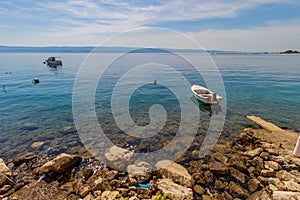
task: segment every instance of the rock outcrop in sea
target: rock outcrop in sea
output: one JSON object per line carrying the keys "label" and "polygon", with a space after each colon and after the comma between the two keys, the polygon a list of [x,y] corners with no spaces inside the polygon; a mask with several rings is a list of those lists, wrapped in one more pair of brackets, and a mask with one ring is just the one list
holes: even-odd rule
{"label": "rock outcrop in sea", "polygon": [[[37,155],[31,152],[25,152],[21,155],[7,160],[0,159],[0,199],[8,200],[23,199],[52,199],[58,200],[62,199],[73,200],[81,199],[88,200],[111,200],[166,199],[180,200],[185,199],[251,199],[277,200],[288,199],[300,199],[300,158],[293,156],[292,152],[299,134],[290,130],[284,130],[259,118],[249,116],[249,119],[260,125],[264,129],[246,128],[234,141],[215,145],[211,153],[203,158],[198,158],[199,152],[194,149],[187,158],[182,158],[177,162],[166,160],[159,161],[155,166],[142,162],[127,166],[127,172],[118,171],[109,167],[92,157],[85,157],[63,153],[53,157]],[[108,160],[118,160],[120,156],[115,153],[114,149],[110,149],[106,155]],[[32,148],[38,148],[45,143],[41,141],[34,144]]]}

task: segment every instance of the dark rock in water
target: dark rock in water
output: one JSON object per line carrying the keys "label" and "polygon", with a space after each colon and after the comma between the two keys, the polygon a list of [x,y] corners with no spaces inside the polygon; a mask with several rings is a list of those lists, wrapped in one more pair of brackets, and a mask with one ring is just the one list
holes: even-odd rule
{"label": "dark rock in water", "polygon": [[39,129],[39,126],[37,124],[31,123],[25,123],[20,129],[20,130],[25,131],[33,131]]}
{"label": "dark rock in water", "polygon": [[32,160],[38,157],[37,156],[37,155],[33,153],[28,152],[28,153],[15,157],[13,162],[15,165],[19,165],[25,162],[27,162]]}

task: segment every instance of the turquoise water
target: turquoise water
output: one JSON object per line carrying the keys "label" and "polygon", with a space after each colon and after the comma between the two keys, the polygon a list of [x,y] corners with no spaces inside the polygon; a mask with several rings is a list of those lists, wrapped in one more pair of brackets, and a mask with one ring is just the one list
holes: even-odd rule
{"label": "turquoise water", "polygon": [[[0,142],[0,157],[6,157],[16,154],[30,147],[33,142],[42,140],[46,142],[44,147],[45,151],[55,144],[55,139],[60,141],[58,147],[71,144],[74,145],[79,144],[74,127],[72,111],[72,96],[73,86],[77,71],[88,54],[66,54],[54,55],[62,57],[64,67],[52,70],[41,63],[51,54],[0,54]],[[221,136],[221,140],[230,140],[235,136],[246,126],[251,124],[244,116],[251,115],[256,115],[284,127],[299,130],[300,117],[299,113],[300,103],[300,55],[213,55],[212,58],[218,67],[222,76],[226,91],[227,108],[225,125]],[[148,111],[152,104],[160,104],[164,106],[167,112],[168,116],[164,132],[174,135],[178,129],[180,118],[180,107],[173,93],[161,84],[158,77],[158,85],[149,84],[137,89],[130,100],[130,114],[134,122],[140,125],[149,125],[149,116]],[[114,67],[103,76],[98,85],[96,93],[96,108],[97,116],[106,133],[117,143],[122,143],[115,134],[123,132],[115,124],[110,108],[110,99],[115,83],[132,63],[132,59],[125,60],[115,63],[118,67]],[[168,63],[177,69],[188,82],[204,84],[203,79],[187,66],[188,64],[169,56]],[[141,54],[133,55],[134,59],[149,60],[154,59],[159,63],[166,55]],[[201,121],[207,126],[210,116],[209,107],[200,104]],[[175,85],[179,80],[166,71],[161,77]],[[205,60],[204,55],[198,55],[188,54],[186,58],[192,58],[200,63]],[[185,88],[181,88],[182,93],[192,101],[195,101],[190,91]],[[40,83],[35,85],[31,83],[34,77],[40,78]],[[206,131],[204,126],[197,133]],[[101,63],[95,63],[95,67],[101,67]],[[109,58],[112,54],[101,54]],[[158,140],[164,141],[162,137]],[[70,129],[66,128],[71,125]]]}

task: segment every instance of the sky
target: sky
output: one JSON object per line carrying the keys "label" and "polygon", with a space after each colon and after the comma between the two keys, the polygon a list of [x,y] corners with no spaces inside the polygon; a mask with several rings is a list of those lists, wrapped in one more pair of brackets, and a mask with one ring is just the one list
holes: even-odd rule
{"label": "sky", "polygon": [[[0,0],[0,45],[27,46],[94,46],[111,36],[127,30],[146,27],[157,27],[171,29],[186,34],[198,42],[206,49],[212,50],[257,51],[281,51],[289,49],[300,50],[300,0],[294,0],[129,0],[125,1],[117,0],[40,0]],[[140,35],[140,40],[147,40],[147,35]]]}

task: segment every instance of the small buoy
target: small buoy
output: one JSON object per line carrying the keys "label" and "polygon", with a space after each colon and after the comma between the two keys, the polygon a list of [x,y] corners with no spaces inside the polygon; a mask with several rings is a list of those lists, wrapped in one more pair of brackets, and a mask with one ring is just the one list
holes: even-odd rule
{"label": "small buoy", "polygon": [[39,78],[34,78],[32,82],[34,83],[32,84],[36,84],[40,83],[40,82]]}
{"label": "small buoy", "polygon": [[154,85],[158,84],[157,83],[157,80],[154,80]]}

